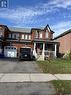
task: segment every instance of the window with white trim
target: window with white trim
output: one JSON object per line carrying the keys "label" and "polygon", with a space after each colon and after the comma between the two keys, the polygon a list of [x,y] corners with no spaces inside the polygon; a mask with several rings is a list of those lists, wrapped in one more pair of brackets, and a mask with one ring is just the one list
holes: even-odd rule
{"label": "window with white trim", "polygon": [[24,39],[24,35],[23,33],[21,39]]}
{"label": "window with white trim", "polygon": [[36,29],[35,34],[35,38],[38,38],[39,33]]}
{"label": "window with white trim", "polygon": [[13,35],[9,34],[9,38],[12,38],[12,36]]}
{"label": "window with white trim", "polygon": [[31,40],[31,35],[29,35],[29,40]]}
{"label": "window with white trim", "polygon": [[19,39],[19,34],[17,33],[12,33],[11,36],[12,39]]}
{"label": "window with white trim", "polygon": [[0,33],[0,37],[3,37],[3,33],[1,31]]}
{"label": "window with white trim", "polygon": [[25,39],[28,39],[28,35],[25,35]]}
{"label": "window with white trim", "polygon": [[46,30],[45,36],[46,34],[46,38],[48,38],[48,32]]}
{"label": "window with white trim", "polygon": [[42,32],[39,33],[39,38],[42,38]]}
{"label": "window with white trim", "polygon": [[16,38],[16,34],[13,33],[12,36],[13,40],[14,39]]}

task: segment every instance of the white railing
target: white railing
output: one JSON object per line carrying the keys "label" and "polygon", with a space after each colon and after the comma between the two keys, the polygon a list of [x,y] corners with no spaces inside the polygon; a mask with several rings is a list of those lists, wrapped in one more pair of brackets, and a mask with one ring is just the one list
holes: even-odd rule
{"label": "white railing", "polygon": [[45,53],[45,57],[55,57],[55,51],[51,51],[45,50],[44,55]]}

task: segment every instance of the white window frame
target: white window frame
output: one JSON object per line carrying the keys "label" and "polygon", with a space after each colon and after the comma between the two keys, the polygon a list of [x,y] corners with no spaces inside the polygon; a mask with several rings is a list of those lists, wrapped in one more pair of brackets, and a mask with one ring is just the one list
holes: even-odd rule
{"label": "white window frame", "polygon": [[11,38],[13,39],[17,39],[17,34],[15,33],[10,34],[12,35]]}
{"label": "white window frame", "polygon": [[10,38],[12,38],[12,34],[10,32],[9,37]]}
{"label": "white window frame", "polygon": [[35,38],[38,38],[38,34],[39,36],[37,29],[35,32]]}
{"label": "white window frame", "polygon": [[42,38],[43,36],[42,32],[39,32],[39,38]]}
{"label": "white window frame", "polygon": [[48,31],[46,31],[45,36],[46,34],[46,38],[48,38]]}
{"label": "white window frame", "polygon": [[22,39],[26,38],[24,36],[24,34],[22,34],[21,39]]}
{"label": "white window frame", "polygon": [[12,34],[12,38],[14,39],[15,38],[15,34],[13,32]]}
{"label": "white window frame", "polygon": [[27,40],[28,39],[28,35],[26,33],[25,35],[25,39]]}
{"label": "white window frame", "polygon": [[0,31],[0,37],[4,36],[3,35],[2,31],[1,33]]}
{"label": "white window frame", "polygon": [[31,40],[31,35],[29,35],[29,40]]}

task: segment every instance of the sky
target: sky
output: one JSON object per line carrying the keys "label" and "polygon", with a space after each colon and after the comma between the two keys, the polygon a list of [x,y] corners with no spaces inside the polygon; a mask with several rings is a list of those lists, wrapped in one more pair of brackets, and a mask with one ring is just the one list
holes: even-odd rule
{"label": "sky", "polygon": [[8,26],[9,27],[15,27],[34,28],[34,27],[37,28],[45,27],[48,23],[50,27],[55,33],[54,34],[55,37],[64,32],[67,30],[71,29],[71,0],[7,0],[7,8],[0,8],[0,24],[3,24]]}

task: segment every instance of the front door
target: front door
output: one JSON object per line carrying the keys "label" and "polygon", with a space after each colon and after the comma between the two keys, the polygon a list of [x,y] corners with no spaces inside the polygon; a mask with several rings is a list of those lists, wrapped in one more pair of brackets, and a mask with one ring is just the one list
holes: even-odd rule
{"label": "front door", "polygon": [[43,43],[36,43],[36,51],[37,55],[42,55]]}

